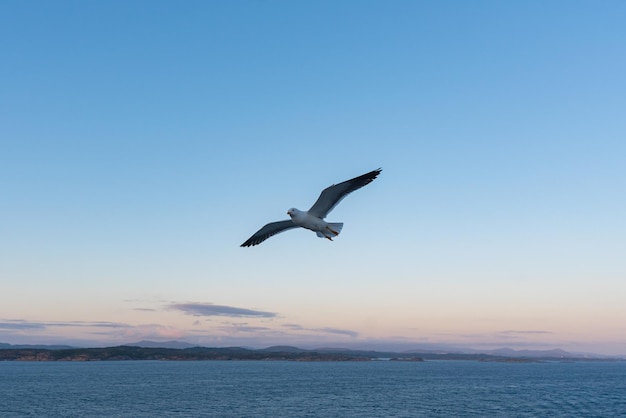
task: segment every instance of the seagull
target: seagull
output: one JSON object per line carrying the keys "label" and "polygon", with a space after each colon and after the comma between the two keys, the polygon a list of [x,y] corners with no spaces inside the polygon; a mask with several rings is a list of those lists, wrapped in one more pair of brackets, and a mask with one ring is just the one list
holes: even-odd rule
{"label": "seagull", "polygon": [[372,182],[380,173],[383,170],[380,168],[349,180],[336,184],[330,186],[323,190],[317,200],[308,211],[301,211],[295,208],[291,208],[286,212],[292,219],[269,223],[260,229],[241,245],[241,247],[248,247],[257,245],[261,243],[272,236],[287,230],[300,227],[308,229],[316,233],[318,237],[327,239],[332,241],[332,238],[338,236],[342,229],[344,223],[327,223],[324,219],[335,207],[342,199],[352,192]]}

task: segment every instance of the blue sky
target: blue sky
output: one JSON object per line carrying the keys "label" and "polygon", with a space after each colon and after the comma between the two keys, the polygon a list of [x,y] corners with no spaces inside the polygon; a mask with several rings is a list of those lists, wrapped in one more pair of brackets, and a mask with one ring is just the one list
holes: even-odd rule
{"label": "blue sky", "polygon": [[[626,248],[626,118],[625,4],[621,2],[457,2],[405,1],[73,2],[4,1],[0,6],[0,254],[0,342],[109,345],[146,339],[177,339],[205,345],[334,345],[408,348],[426,344],[450,344],[475,347],[558,348],[626,355],[626,265],[622,259]],[[289,231],[250,249],[238,246],[265,223],[286,218],[288,207],[309,208],[323,188],[382,166],[383,172],[375,182],[347,197],[327,219],[346,223],[340,237],[331,243],[303,230]]]}

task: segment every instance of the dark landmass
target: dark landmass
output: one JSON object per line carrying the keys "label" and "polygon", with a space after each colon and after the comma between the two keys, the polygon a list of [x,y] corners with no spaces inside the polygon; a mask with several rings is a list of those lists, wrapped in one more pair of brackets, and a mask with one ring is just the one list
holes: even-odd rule
{"label": "dark landmass", "polygon": [[340,353],[320,353],[313,351],[296,352],[252,350],[238,347],[222,348],[214,348],[196,347],[183,349],[161,348],[152,348],[128,346],[117,346],[119,347],[95,348],[78,348],[54,350],[48,349],[6,349],[0,350],[0,361],[103,361],[126,360],[243,360],[278,360],[301,361],[367,361],[372,360],[365,356]]}
{"label": "dark landmass", "polygon": [[404,353],[335,349],[308,350],[286,346],[276,346],[263,349],[250,349],[239,347],[211,348],[203,347],[175,348],[125,346],[102,348],[63,348],[59,349],[27,347],[23,348],[0,348],[0,361],[109,361],[132,360],[168,360],[175,361],[208,360],[272,360],[295,361],[403,361],[418,362],[426,360],[464,360],[506,362],[516,363],[542,361],[617,361],[621,359],[595,359],[576,357],[540,357],[506,356],[480,353],[476,354],[448,353]]}
{"label": "dark landmass", "polygon": [[[298,353],[307,352],[310,350],[302,349],[297,347],[289,346],[273,346],[265,348],[259,350],[259,351],[270,352],[283,352]],[[333,352],[339,352],[344,350],[337,350]],[[318,352],[321,350],[314,350]]]}
{"label": "dark landmass", "polygon": [[143,340],[135,343],[128,343],[122,345],[129,346],[149,348],[171,348],[182,349],[196,347],[196,345],[181,341],[175,341],[175,340],[156,342],[147,340]]}

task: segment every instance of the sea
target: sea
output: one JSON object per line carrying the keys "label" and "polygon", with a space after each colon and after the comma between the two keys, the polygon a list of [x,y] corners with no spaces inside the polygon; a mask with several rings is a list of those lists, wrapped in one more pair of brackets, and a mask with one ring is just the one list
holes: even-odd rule
{"label": "sea", "polygon": [[0,362],[0,417],[346,417],[626,417],[626,362],[559,362],[513,363],[446,360],[417,362],[386,361],[346,362],[240,361],[117,361],[95,362]]}

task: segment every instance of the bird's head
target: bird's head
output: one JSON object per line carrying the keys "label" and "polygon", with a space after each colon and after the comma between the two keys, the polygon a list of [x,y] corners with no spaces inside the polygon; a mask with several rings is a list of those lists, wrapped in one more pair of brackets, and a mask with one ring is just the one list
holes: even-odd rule
{"label": "bird's head", "polygon": [[291,217],[292,217],[296,216],[299,212],[299,210],[295,208],[290,208],[287,212],[287,214]]}

